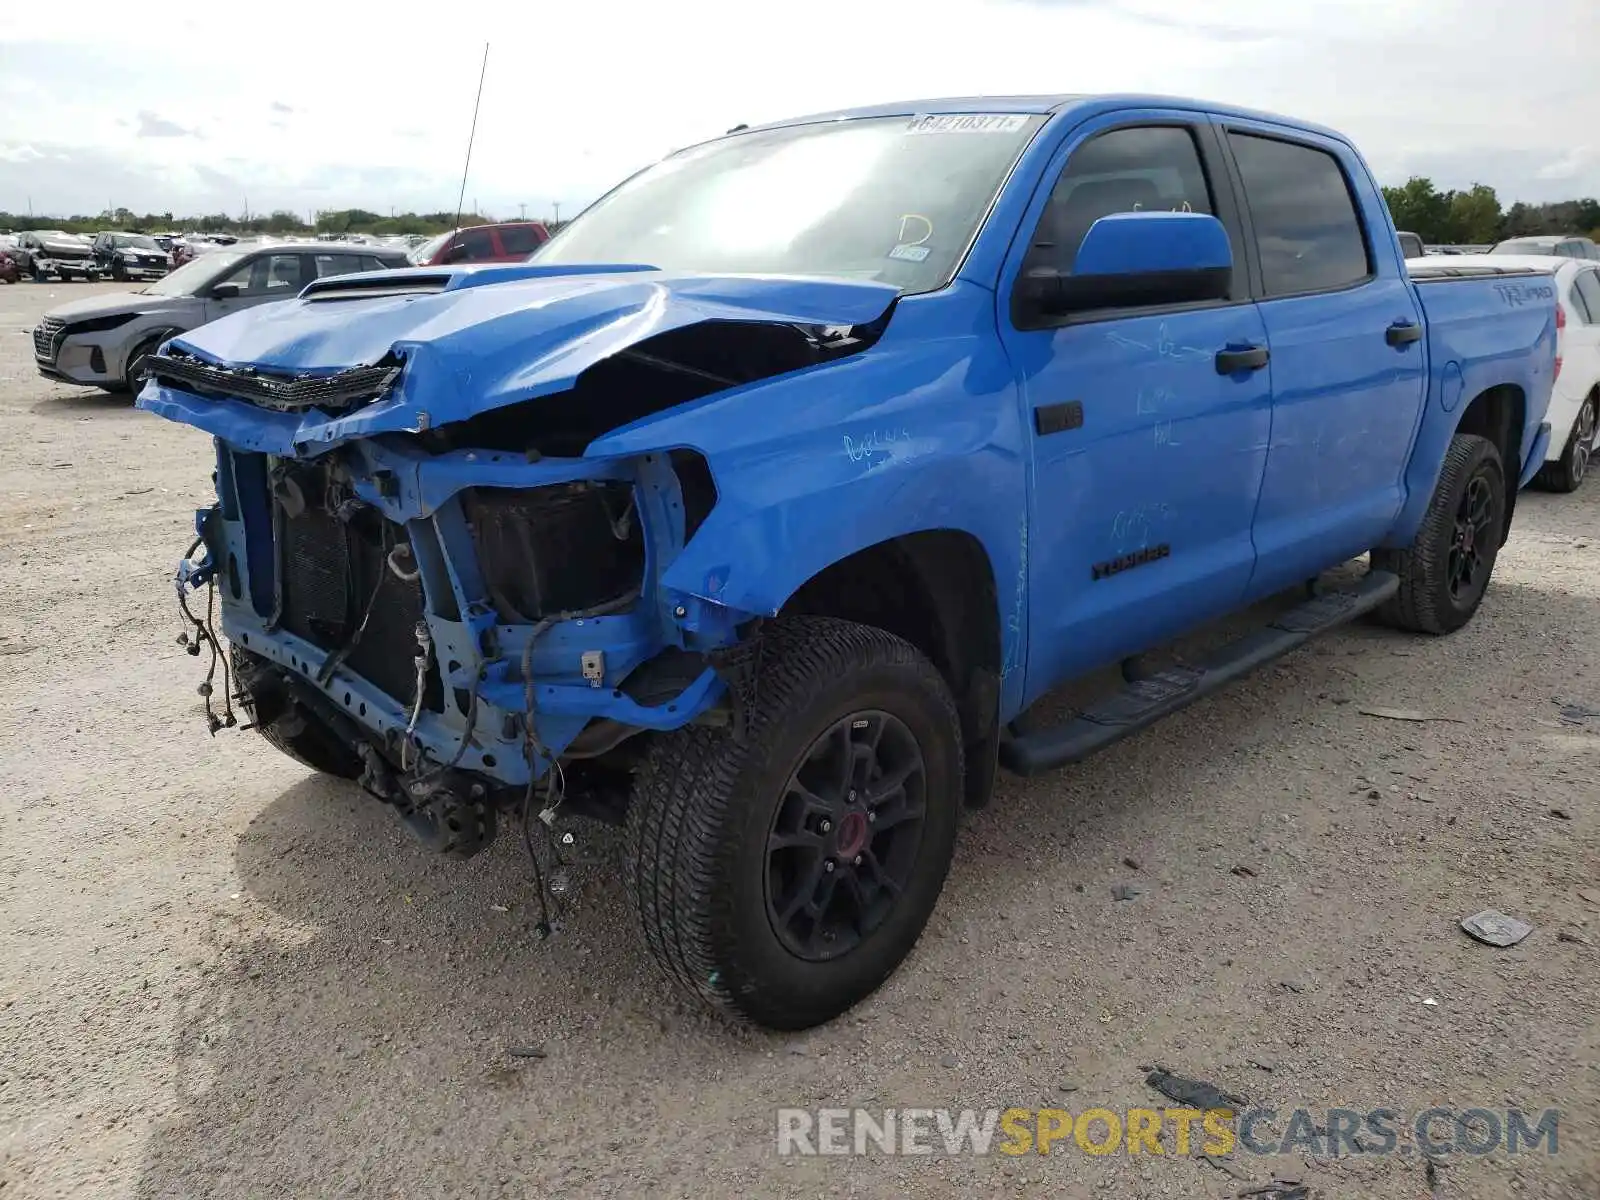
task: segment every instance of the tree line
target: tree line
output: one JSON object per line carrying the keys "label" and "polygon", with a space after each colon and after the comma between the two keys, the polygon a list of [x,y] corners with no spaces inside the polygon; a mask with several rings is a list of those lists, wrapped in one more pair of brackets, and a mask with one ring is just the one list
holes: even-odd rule
{"label": "tree line", "polygon": [[[108,229],[136,232],[173,231],[243,235],[264,234],[277,236],[359,233],[378,235],[434,235],[454,228],[491,223],[496,218],[476,213],[461,213],[458,221],[454,210],[419,214],[411,212],[389,216],[357,208],[319,211],[310,222],[287,210],[236,217],[223,213],[180,216],[170,212],[138,214],[121,207],[92,215],[80,214],[68,216],[14,214],[0,210],[0,231],[13,232],[34,229],[57,229],[65,232],[91,234]],[[545,220],[545,225],[553,231],[560,223]]]}
{"label": "tree line", "polygon": [[1383,195],[1397,228],[1418,234],[1426,244],[1492,244],[1507,238],[1544,235],[1587,235],[1600,242],[1600,200],[1592,198],[1570,200],[1534,205],[1518,202],[1503,210],[1494,188],[1478,183],[1465,190],[1438,190],[1430,178],[1412,177],[1403,186],[1383,188]]}

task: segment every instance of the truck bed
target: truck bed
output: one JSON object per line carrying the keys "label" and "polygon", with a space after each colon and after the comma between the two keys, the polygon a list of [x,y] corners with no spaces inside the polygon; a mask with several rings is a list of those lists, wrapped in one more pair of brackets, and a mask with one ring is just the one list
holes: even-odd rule
{"label": "truck bed", "polygon": [[1501,269],[1485,265],[1457,266],[1446,259],[1439,262],[1410,260],[1405,265],[1425,315],[1429,383],[1427,399],[1407,479],[1409,498],[1395,529],[1395,544],[1403,544],[1414,536],[1447,446],[1462,417],[1462,408],[1493,389],[1519,396],[1506,419],[1522,426],[1513,432],[1519,461],[1505,463],[1512,487],[1525,486],[1542,463],[1549,435],[1544,423],[1556,365],[1556,292],[1552,273],[1523,267]]}
{"label": "truck bed", "polygon": [[[1523,268],[1501,270],[1484,266],[1457,267],[1412,261],[1406,264],[1426,316],[1428,355],[1433,386],[1457,384],[1470,398],[1491,385],[1487,378],[1475,389],[1473,377],[1479,367],[1502,364],[1506,359],[1522,356],[1539,343],[1549,327],[1549,352],[1539,363],[1547,376],[1554,357],[1555,286],[1552,273]],[[1452,397],[1445,395],[1446,412],[1455,406]]]}

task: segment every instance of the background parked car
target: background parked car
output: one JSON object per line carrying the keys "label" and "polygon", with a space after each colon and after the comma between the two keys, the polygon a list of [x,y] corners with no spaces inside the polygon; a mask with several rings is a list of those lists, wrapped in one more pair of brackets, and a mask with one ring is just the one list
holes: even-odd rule
{"label": "background parked car", "polygon": [[59,230],[22,231],[17,237],[16,254],[20,267],[36,281],[43,281],[53,274],[64,281],[76,278],[91,280],[98,276],[89,239]]}
{"label": "background parked car", "polygon": [[311,243],[215,249],[142,289],[83,299],[49,310],[33,332],[36,367],[43,376],[65,382],[97,386],[109,391],[138,390],[144,383],[143,361],[166,339],[240,309],[296,296],[305,284],[324,276],[409,266],[403,254],[383,248]]}
{"label": "background parked car", "polygon": [[411,265],[428,266],[475,262],[520,262],[550,238],[543,223],[520,221],[475,226],[438,235],[410,252]]}
{"label": "background parked car", "polygon": [[1497,244],[1488,252],[1495,255],[1547,255],[1600,261],[1600,247],[1590,238],[1572,235],[1547,235],[1509,239]]}
{"label": "background parked car", "polygon": [[167,273],[171,265],[170,253],[163,250],[155,239],[147,235],[113,231],[104,231],[97,235],[93,244],[94,261],[101,274],[107,274],[119,281],[147,278],[158,278]]}
{"label": "background parked car", "polygon": [[172,257],[174,267],[183,265],[204,254],[224,248],[221,243],[200,235],[184,235],[173,242]]}

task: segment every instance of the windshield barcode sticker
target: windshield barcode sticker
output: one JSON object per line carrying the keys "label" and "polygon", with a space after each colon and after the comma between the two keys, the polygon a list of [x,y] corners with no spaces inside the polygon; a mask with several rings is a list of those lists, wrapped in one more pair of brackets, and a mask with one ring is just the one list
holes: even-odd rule
{"label": "windshield barcode sticker", "polygon": [[905,131],[909,134],[960,133],[1013,133],[1025,128],[1029,118],[1026,114],[931,114],[914,117]]}

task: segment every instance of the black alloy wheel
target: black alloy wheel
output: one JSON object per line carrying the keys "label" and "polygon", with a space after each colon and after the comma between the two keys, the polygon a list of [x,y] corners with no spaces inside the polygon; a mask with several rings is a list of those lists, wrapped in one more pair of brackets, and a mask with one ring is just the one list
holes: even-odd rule
{"label": "black alloy wheel", "polygon": [[905,890],[915,863],[926,811],[926,768],[917,740],[901,719],[880,710],[847,715],[813,743],[787,782],[767,839],[767,912],[774,931],[788,951],[807,961],[825,961],[849,952],[881,926]]}

